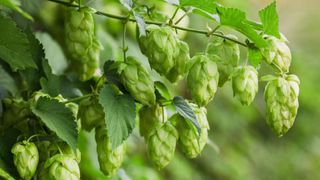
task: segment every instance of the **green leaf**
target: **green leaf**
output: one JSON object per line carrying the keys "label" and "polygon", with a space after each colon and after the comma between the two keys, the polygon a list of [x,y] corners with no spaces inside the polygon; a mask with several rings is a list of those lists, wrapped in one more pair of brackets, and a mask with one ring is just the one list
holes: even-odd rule
{"label": "green leaf", "polygon": [[260,64],[263,58],[263,57],[260,50],[257,48],[251,47],[253,48],[249,47],[248,50],[248,59],[251,65],[255,66],[253,67],[258,67]]}
{"label": "green leaf", "polygon": [[99,98],[99,102],[103,107],[105,115],[105,122],[107,126],[109,138],[113,148],[115,148],[121,144],[125,140],[128,138],[134,128],[135,124],[136,110],[134,99],[130,96],[126,94],[122,95],[117,95],[114,91],[111,85],[107,84],[103,88],[100,93]]}
{"label": "green leaf", "polygon": [[109,60],[105,62],[104,67],[104,73],[106,77],[108,82],[112,83],[118,87],[120,91],[124,92],[123,93],[127,92],[121,81],[119,74],[117,72],[118,63],[114,61],[110,60]]}
{"label": "green leaf", "polygon": [[170,100],[172,97],[168,89],[165,84],[159,81],[158,81],[154,82],[154,83],[156,90],[156,92],[160,94],[158,95],[162,95],[160,96],[162,97],[166,100]]}
{"label": "green leaf", "polygon": [[46,97],[40,97],[35,104],[33,104],[31,108],[33,113],[40,118],[43,123],[51,130],[56,133],[59,138],[66,142],[74,149],[76,149],[77,145],[77,125],[74,117],[72,111],[68,108],[66,107],[64,103],[58,101],[58,100]]}
{"label": "green leaf", "polygon": [[26,34],[21,31],[12,20],[0,16],[0,35],[1,33],[0,40],[0,58],[7,62],[15,72],[18,69],[32,68],[36,68],[36,64],[34,62],[32,57],[30,44],[26,35]]}
{"label": "green leaf", "polygon": [[186,119],[190,121],[191,121],[192,125],[193,124],[197,129],[199,133],[201,129],[196,117],[196,116],[192,109],[188,104],[183,98],[179,96],[175,96],[173,100],[173,103],[176,108],[177,112]]}
{"label": "green leaf", "polygon": [[41,86],[45,93],[47,93],[51,96],[54,97],[60,94],[61,84],[60,77],[53,74],[51,68],[46,59],[45,58],[42,62],[42,66],[45,74],[47,78],[41,78],[40,81]]}
{"label": "green leaf", "polygon": [[199,14],[200,15],[211,19],[215,19],[217,21],[219,20],[215,14],[217,12],[216,9],[218,5],[214,0],[180,0],[180,6],[183,7],[192,7],[195,14]]}
{"label": "green leaf", "polygon": [[252,41],[260,48],[265,47],[267,46],[267,42],[262,38],[262,36],[258,34],[255,30],[252,25],[248,24],[248,21],[244,12],[239,10],[240,9],[230,8],[218,7],[217,10],[220,18],[220,22],[222,25],[226,25],[231,27],[240,32],[246,36]]}
{"label": "green leaf", "polygon": [[3,88],[8,91],[13,95],[15,95],[17,92],[17,88],[16,84],[14,80],[10,75],[10,74],[7,73],[1,65],[0,66],[0,88]]}
{"label": "green leaf", "polygon": [[135,12],[133,12],[135,18],[137,23],[137,25],[139,29],[139,37],[144,36],[146,36],[146,24],[142,16],[139,14]]}
{"label": "green leaf", "polygon": [[259,10],[259,15],[262,23],[263,25],[263,29],[264,33],[280,38],[279,27],[279,19],[276,8],[276,1],[275,1],[269,5],[260,11]]}
{"label": "green leaf", "polygon": [[18,12],[19,13],[26,18],[30,20],[33,20],[32,16],[30,15],[26,12],[22,10],[19,6],[21,5],[19,1],[17,0],[1,0],[0,3],[0,7],[1,5],[11,9]]}

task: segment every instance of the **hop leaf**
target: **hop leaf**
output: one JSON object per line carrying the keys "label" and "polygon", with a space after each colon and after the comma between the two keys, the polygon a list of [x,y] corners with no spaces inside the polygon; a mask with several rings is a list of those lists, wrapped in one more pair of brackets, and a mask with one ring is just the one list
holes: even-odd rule
{"label": "hop leaf", "polygon": [[125,63],[121,65],[120,66],[121,78],[122,82],[126,88],[135,99],[143,104],[150,105],[154,104],[155,102],[155,94],[154,83],[151,78],[149,73],[148,72],[135,58],[130,56],[131,57],[127,57],[127,59]]}
{"label": "hop leaf", "polygon": [[[231,41],[226,40],[222,38],[215,38],[214,41],[208,44],[206,49],[206,53],[209,55],[210,59],[216,62],[218,66],[219,74],[219,87],[221,87],[226,83],[224,82],[228,81],[231,75],[238,63],[240,58],[240,52],[239,45]],[[228,37],[237,40],[237,37],[233,35],[225,35]]]}
{"label": "hop leaf", "polygon": [[33,177],[36,171],[39,160],[39,155],[38,150],[35,144],[27,141],[22,141],[24,142],[19,142],[15,144],[12,148],[11,152],[13,153],[13,160],[16,167],[21,178],[29,180]]}
{"label": "hop leaf", "polygon": [[94,74],[98,66],[99,60],[100,46],[95,36],[94,31],[94,20],[92,16],[92,11],[87,7],[83,7],[78,10],[72,9],[68,10],[66,18],[65,28],[66,40],[66,44],[71,57],[73,61],[73,65],[77,68],[81,80],[87,80],[91,78]]}
{"label": "hop leaf", "polygon": [[261,49],[262,54],[264,58],[267,63],[275,66],[285,73],[288,72],[290,67],[292,58],[291,56],[291,52],[289,48],[286,43],[287,43],[287,40],[282,34],[281,39],[279,39],[273,36],[270,36],[266,35],[265,37],[269,45],[268,47]]}
{"label": "hop leaf", "polygon": [[90,132],[92,129],[96,127],[100,124],[104,122],[104,114],[103,109],[99,102],[97,98],[89,98],[82,100],[79,106],[79,111],[78,118],[82,119],[81,120],[81,127],[85,130]]}
{"label": "hop leaf", "polygon": [[298,97],[299,95],[299,86],[300,82],[297,76],[293,75],[289,75],[285,77],[279,77],[269,82],[268,83],[265,89],[265,93],[264,93],[267,111],[267,123],[271,128],[279,137],[285,134],[292,126],[295,120],[295,119],[299,105]]}
{"label": "hop leaf", "polygon": [[169,164],[173,158],[178,137],[178,133],[174,126],[172,125],[170,121],[168,121],[161,126],[155,129],[148,139],[147,142],[148,149],[148,153],[150,158],[154,163],[158,169],[161,169]]}
{"label": "hop leaf", "polygon": [[122,144],[113,149],[109,140],[107,130],[105,125],[96,128],[96,132],[95,137],[97,144],[97,148],[98,160],[100,165],[100,169],[105,175],[110,176],[114,176],[118,169],[121,165],[123,161],[126,149],[126,148],[125,144]]}
{"label": "hop leaf", "polygon": [[199,106],[204,106],[208,104],[213,98],[217,89],[219,80],[219,75],[218,71],[217,64],[209,59],[207,56],[203,55],[196,55],[190,60],[195,62],[194,63],[192,67],[190,68],[189,73],[187,77],[187,83],[193,99]]}
{"label": "hop leaf", "polygon": [[182,151],[185,153],[188,158],[194,158],[198,156],[202,151],[207,142],[208,136],[209,125],[207,121],[206,113],[207,113],[206,109],[202,107],[199,108],[196,104],[189,103],[195,113],[197,120],[200,125],[201,129],[200,133],[198,133],[195,129],[191,128],[186,119],[185,119],[181,116],[177,114],[171,118],[175,118],[176,124],[177,129],[179,134],[179,139],[178,144],[182,147]]}
{"label": "hop leaf", "polygon": [[232,84],[234,95],[243,105],[249,105],[254,100],[255,96],[258,91],[258,73],[256,69],[254,67],[250,66],[244,66],[237,68],[232,78]]}

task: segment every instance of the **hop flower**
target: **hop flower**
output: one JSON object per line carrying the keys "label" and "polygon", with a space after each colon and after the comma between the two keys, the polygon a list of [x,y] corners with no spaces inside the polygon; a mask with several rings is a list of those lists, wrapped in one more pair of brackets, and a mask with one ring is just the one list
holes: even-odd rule
{"label": "hop flower", "polygon": [[196,55],[190,60],[195,62],[194,63],[190,69],[187,77],[187,81],[188,87],[195,102],[200,106],[204,106],[208,104],[213,98],[217,89],[218,85],[219,77],[218,69],[216,63],[210,60],[207,56],[203,55]]}
{"label": "hop flower", "polygon": [[140,135],[145,137],[145,139],[146,141],[149,137],[153,132],[151,132],[160,126],[167,121],[167,117],[166,114],[165,109],[157,104],[158,105],[150,106],[144,106],[139,110],[140,128]]}
{"label": "hop flower", "polygon": [[[219,72],[219,87],[222,87],[225,83],[225,82],[229,80],[232,73],[237,65],[240,58],[240,50],[238,44],[235,43],[229,40],[224,39],[219,37],[214,39],[214,41],[208,44],[206,50],[207,55],[208,54],[209,58],[217,63]],[[231,35],[225,35],[228,37],[237,40],[236,36],[229,34]]]}
{"label": "hop flower", "polygon": [[267,63],[271,64],[279,68],[284,72],[288,72],[291,64],[291,59],[292,59],[290,50],[286,43],[288,42],[286,38],[282,35],[281,39],[279,39],[273,36],[267,36],[266,34],[265,38],[269,44],[270,45],[266,48],[263,48],[261,51]]}
{"label": "hop flower", "polygon": [[190,59],[189,52],[189,48],[188,44],[182,41],[179,41],[179,47],[178,45],[179,50],[179,54],[175,58],[175,64],[166,76],[167,79],[172,82],[176,82],[179,80],[183,79],[186,73],[186,65],[187,63]]}
{"label": "hop flower", "polygon": [[147,105],[151,105],[155,103],[154,82],[152,80],[149,73],[148,72],[134,57],[127,57],[127,58],[126,62],[121,65],[120,64],[120,69],[119,69],[122,82],[123,83],[125,87],[135,99],[143,104]]}
{"label": "hop flower", "polygon": [[167,75],[170,71],[175,65],[175,58],[179,53],[179,40],[173,30],[169,27],[160,27],[155,25],[151,25],[147,27],[147,31],[149,32],[147,36],[140,37],[139,45],[141,50],[148,58],[151,68],[155,69],[159,74],[163,75]]}
{"label": "hop flower", "polygon": [[42,180],[79,180],[80,178],[80,170],[77,162],[72,155],[58,154],[55,155],[51,157],[52,158],[47,159],[41,172],[39,179]]}
{"label": "hop flower", "polygon": [[100,169],[105,175],[110,176],[114,176],[118,169],[121,165],[124,159],[126,148],[125,144],[123,144],[119,145],[116,149],[112,149],[111,143],[110,143],[106,127],[105,125],[96,128],[96,132],[95,137],[97,144],[97,148],[98,160],[100,165]]}
{"label": "hop flower", "polygon": [[51,157],[55,155],[60,153],[60,152],[65,155],[69,155],[74,158],[77,162],[78,163],[80,163],[81,159],[81,153],[79,149],[77,149],[74,151],[67,143],[63,142],[57,142],[59,143],[54,143],[50,144],[47,150],[48,156],[49,157]]}
{"label": "hop flower", "polygon": [[148,151],[149,156],[158,169],[161,169],[169,164],[173,158],[176,146],[176,143],[178,139],[178,133],[174,126],[172,125],[170,121],[165,122],[167,123],[161,124],[163,125],[159,127],[155,129],[154,129],[153,133],[150,135],[147,141]]}
{"label": "hop flower", "polygon": [[200,134],[198,133],[196,129],[192,128],[188,125],[187,120],[181,116],[177,114],[176,114],[171,118],[176,118],[176,125],[179,135],[179,139],[178,144],[182,147],[182,151],[185,153],[188,158],[194,158],[198,156],[202,151],[207,142],[209,126],[206,115],[207,111],[204,107],[200,107],[200,109],[197,105],[190,103],[189,103],[195,114],[201,129]]}
{"label": "hop flower", "polygon": [[102,107],[98,101],[97,98],[93,97],[94,98],[89,98],[82,100],[79,106],[79,111],[78,118],[82,119],[81,120],[81,127],[85,130],[90,132],[91,130],[99,125],[104,122],[104,112]]}
{"label": "hop flower", "polygon": [[13,160],[16,167],[21,178],[29,180],[33,177],[36,171],[38,165],[39,159],[39,155],[38,150],[35,144],[31,142],[25,141],[24,141],[16,143],[12,148],[11,151],[13,154]]}
{"label": "hop flower", "polygon": [[267,123],[271,128],[279,137],[285,134],[292,126],[294,122],[297,112],[299,105],[298,99],[299,93],[299,86],[300,82],[298,77],[295,75],[289,75],[285,77],[278,77],[268,83],[265,89],[265,93],[264,93],[267,111]]}
{"label": "hop flower", "polygon": [[94,74],[96,69],[97,69],[99,60],[100,46],[95,36],[94,29],[94,20],[92,16],[92,12],[90,8],[84,7],[78,10],[72,9],[68,10],[66,18],[65,28],[66,38],[66,44],[72,58],[73,62],[77,69],[80,75],[80,80],[87,80],[91,78]]}
{"label": "hop flower", "polygon": [[233,75],[232,80],[232,84],[234,95],[243,105],[249,105],[254,100],[255,96],[258,91],[258,73],[256,69],[254,67],[250,66],[244,66],[236,69],[235,73]]}

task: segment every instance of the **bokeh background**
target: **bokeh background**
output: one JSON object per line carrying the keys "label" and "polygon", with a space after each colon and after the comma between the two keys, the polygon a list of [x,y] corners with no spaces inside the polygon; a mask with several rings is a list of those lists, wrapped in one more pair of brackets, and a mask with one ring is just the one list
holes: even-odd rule
{"label": "bokeh background", "polygon": [[[263,94],[265,83],[260,83],[259,93],[252,105],[248,107],[244,107],[233,97],[230,83],[219,89],[215,98],[208,106],[208,119],[210,123],[210,142],[205,148],[201,156],[192,160],[185,158],[178,148],[174,159],[170,165],[161,171],[155,170],[147,157],[144,140],[140,137],[137,128],[128,141],[128,153],[123,166],[114,179],[152,180],[165,179],[183,180],[222,179],[237,179],[241,180],[262,179],[271,180],[280,179],[284,180],[301,179],[320,179],[320,91],[320,20],[320,0],[278,0],[277,5],[280,18],[280,30],[289,39],[293,57],[291,72],[298,75],[301,80],[300,108],[295,124],[285,136],[279,138],[274,135],[266,124]],[[24,7],[35,17],[37,36],[46,48],[46,54],[55,73],[59,74],[67,67],[66,58],[63,54],[64,49],[63,44],[63,14],[64,8],[60,5],[42,0],[24,2]],[[121,46],[122,30],[121,23],[101,16],[95,16],[97,23],[97,34],[104,49],[101,55],[101,64],[108,59],[121,60]],[[107,179],[99,170],[96,154],[94,138],[94,132],[88,133],[82,132],[78,143],[83,155],[81,165],[82,179]],[[239,8],[247,13],[250,19],[258,20],[258,10],[269,4],[272,0],[221,0],[217,2],[226,6]],[[204,51],[205,46],[210,39],[202,35],[188,33],[181,35],[191,48],[191,55]],[[106,0],[92,0],[83,2],[102,11],[112,12],[116,14],[125,14],[118,1]],[[136,56],[147,66],[146,59],[140,52],[135,37],[135,25],[129,23],[127,37],[129,48],[128,54]],[[213,28],[215,24],[201,17],[195,15],[189,17],[189,27],[205,29],[208,23]],[[141,4],[154,4],[165,13],[170,16],[173,12],[173,8],[160,1],[153,0],[149,1],[137,0]],[[174,94],[182,94],[188,98],[189,94],[183,81],[175,86],[169,85]],[[262,64],[261,75],[272,73],[271,69]],[[227,33],[234,33],[244,40],[241,35],[227,28],[220,29]],[[246,51],[242,48],[242,63],[246,57]],[[154,73],[154,79],[160,78]],[[188,22],[183,22],[183,25],[188,25]]]}

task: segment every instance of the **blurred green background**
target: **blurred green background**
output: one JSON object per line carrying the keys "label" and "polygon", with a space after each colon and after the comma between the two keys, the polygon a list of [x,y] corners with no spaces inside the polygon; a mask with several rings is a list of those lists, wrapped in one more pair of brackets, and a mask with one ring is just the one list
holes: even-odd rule
{"label": "blurred green background", "polygon": [[[289,39],[293,57],[291,72],[298,75],[301,80],[300,108],[296,121],[292,129],[283,138],[277,138],[265,123],[265,107],[263,97],[263,90],[266,83],[260,83],[260,91],[253,104],[248,107],[241,106],[239,102],[233,98],[230,83],[219,89],[215,98],[208,106],[208,119],[210,123],[210,137],[211,141],[205,148],[201,156],[193,160],[185,158],[178,148],[174,159],[170,165],[163,170],[159,171],[155,170],[147,157],[144,140],[140,137],[137,128],[129,140],[128,154],[122,168],[114,179],[152,180],[163,179],[185,180],[216,179],[243,179],[247,180],[254,179],[290,179],[320,179],[320,110],[319,106],[320,102],[320,82],[320,49],[320,0],[279,0],[277,4],[280,18],[280,28],[283,34]],[[37,36],[47,48],[47,56],[57,74],[67,65],[63,54],[63,37],[59,35],[63,29],[63,17],[58,13],[63,11],[61,5],[39,0],[23,4],[35,17],[38,24],[35,28],[38,32]],[[95,16],[97,23],[97,34],[104,49],[101,55],[102,62],[111,59],[121,59],[121,23],[99,16]],[[83,155],[81,166],[83,179],[107,179],[99,171],[94,141],[94,133],[86,133],[83,132],[78,143]],[[272,0],[220,0],[219,2],[226,6],[239,8],[247,13],[251,19],[258,20],[258,10],[269,4]],[[202,35],[187,33],[183,39],[188,42],[191,50],[191,55],[203,51],[209,39]],[[117,1],[103,0],[87,1],[87,4],[100,10],[120,14],[124,12]],[[128,54],[138,56],[147,66],[146,59],[140,52],[135,39],[135,24],[129,24],[127,38],[129,49]],[[205,29],[208,22],[205,18],[190,15],[190,27],[201,29]],[[156,4],[158,8],[166,10],[167,15],[172,15],[174,8],[166,6],[162,1],[145,1],[139,0],[140,3]],[[171,88],[175,93],[189,96],[185,85],[182,81],[177,88]],[[264,63],[260,75],[271,73]],[[241,35],[227,28],[222,28],[223,32],[234,33],[244,40]],[[246,53],[242,48],[242,61],[245,61]],[[214,23],[209,22],[210,27],[214,27]],[[155,73],[154,79],[159,78]]]}

